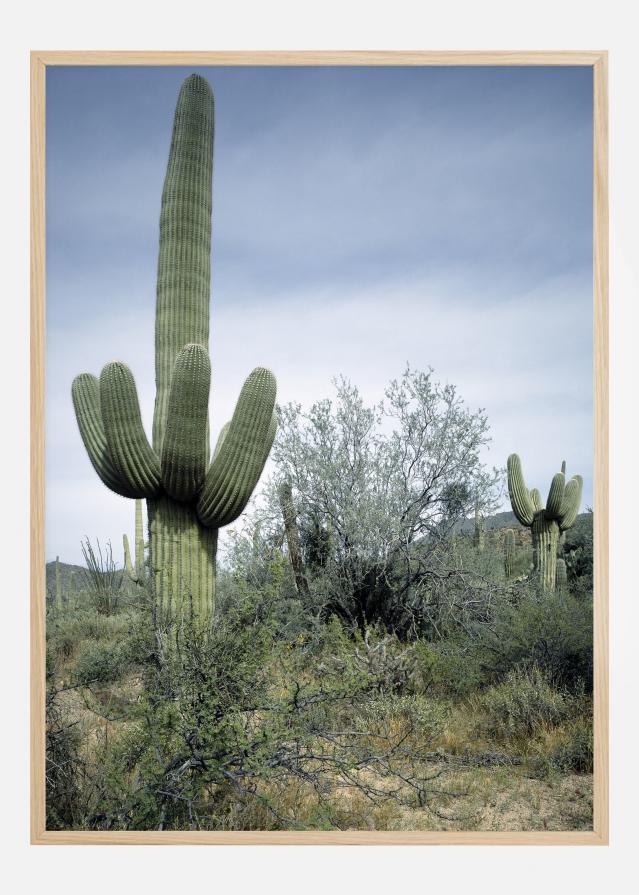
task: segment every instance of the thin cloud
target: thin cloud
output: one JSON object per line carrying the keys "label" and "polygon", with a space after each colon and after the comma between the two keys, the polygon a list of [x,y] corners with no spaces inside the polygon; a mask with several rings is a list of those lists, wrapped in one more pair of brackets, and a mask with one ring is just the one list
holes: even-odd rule
{"label": "thin cloud", "polygon": [[[501,466],[512,449],[521,453],[528,480],[543,490],[562,459],[585,476],[585,505],[592,502],[591,120],[589,71],[434,71],[302,71],[294,84],[286,71],[206,70],[215,88],[217,112],[211,338],[213,436],[229,416],[244,378],[256,364],[271,366],[278,376],[279,400],[308,404],[331,393],[331,378],[342,373],[358,385],[367,401],[378,401],[388,380],[401,374],[407,361],[415,368],[434,367],[437,378],[456,384],[469,406],[486,408],[494,439],[485,461]],[[132,503],[107,492],[95,476],[80,441],[70,402],[70,382],[81,370],[96,372],[114,357],[129,363],[137,379],[145,425],[150,433],[154,394],[153,341],[158,210],[173,104],[183,72],[162,70],[60,71],[53,71],[48,82],[47,379],[47,554],[78,562],[84,533],[117,540],[134,525]]]}

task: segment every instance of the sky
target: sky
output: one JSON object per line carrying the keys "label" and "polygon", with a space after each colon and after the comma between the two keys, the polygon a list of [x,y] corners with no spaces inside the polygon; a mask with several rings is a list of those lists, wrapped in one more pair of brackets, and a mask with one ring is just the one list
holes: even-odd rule
{"label": "sky", "polygon": [[[485,408],[493,440],[483,456],[489,466],[502,466],[513,450],[521,455],[527,483],[545,493],[562,460],[584,477],[583,507],[592,506],[592,69],[588,67],[293,67],[205,67],[194,69],[209,80],[215,95],[211,333],[211,427],[213,439],[230,415],[245,376],[258,364],[272,368],[278,379],[278,402],[310,403],[333,394],[332,378],[342,374],[358,386],[367,402],[379,402],[389,380],[400,376],[408,362],[415,369],[434,368],[436,380],[454,383],[470,409]],[[176,67],[47,67],[46,226],[47,366],[46,371],[46,557],[80,563],[82,537],[112,542],[116,561],[120,561],[122,533],[133,534],[134,503],[109,492],[92,469],[77,430],[70,395],[72,378],[84,370],[98,375],[105,362],[122,359],[133,369],[149,437],[154,399],[154,312],[160,200],[177,93],[189,70]]]}

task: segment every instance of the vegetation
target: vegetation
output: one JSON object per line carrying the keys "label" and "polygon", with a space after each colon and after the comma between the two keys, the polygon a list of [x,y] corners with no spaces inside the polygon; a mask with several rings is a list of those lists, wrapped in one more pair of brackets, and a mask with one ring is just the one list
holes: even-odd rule
{"label": "vegetation", "polygon": [[[506,583],[498,547],[487,544],[480,563],[470,536],[457,536],[457,561],[476,585],[477,604],[451,616],[442,635],[405,636],[379,621],[359,627],[317,610],[313,590],[326,584],[307,567],[309,596],[300,598],[285,545],[269,548],[261,537],[250,568],[228,563],[219,571],[217,616],[207,638],[198,626],[181,626],[175,649],[164,655],[154,634],[151,594],[138,586],[107,616],[87,591],[81,604],[48,611],[47,807],[51,829],[569,829],[590,827],[592,755],[591,728],[592,642],[591,602],[568,592],[563,598],[528,581]],[[465,596],[464,584],[452,578],[449,609]],[[482,563],[493,553],[493,572]]]}
{"label": "vegetation", "polygon": [[[426,427],[405,415],[394,430],[374,428],[388,405],[367,409],[352,385],[339,381],[336,402],[321,402],[306,415],[297,406],[280,408],[282,424],[274,449],[275,469],[256,502],[228,540],[218,577],[215,615],[205,631],[196,616],[173,621],[170,651],[158,626],[153,579],[130,586],[107,552],[84,544],[88,565],[84,590],[74,603],[50,604],[48,624],[48,824],[55,828],[110,829],[573,829],[591,826],[592,613],[589,514],[576,520],[574,538],[565,542],[566,582],[553,592],[531,570],[531,546],[526,528],[512,529],[510,516],[486,514],[499,494],[500,471],[487,471],[476,458],[470,480],[467,465],[488,433],[481,419],[467,412],[458,396],[439,410],[444,390],[428,375],[406,371],[402,384],[429,422]],[[429,465],[456,426],[473,433],[459,467]],[[486,508],[483,550],[475,545],[475,503],[480,492]],[[422,468],[414,482],[397,472],[410,449]]]}
{"label": "vegetation", "polygon": [[[405,370],[375,406],[367,406],[355,385],[337,379],[336,394],[305,409],[294,403],[276,409],[274,376],[260,367],[251,374],[209,464],[208,402],[210,365],[207,353],[213,102],[207,83],[193,75],[183,84],[176,112],[161,214],[156,333],[157,392],[152,447],[143,432],[133,376],[123,363],[108,364],[99,380],[85,373],[74,381],[73,397],[82,438],[100,479],[118,494],[136,500],[135,561],[124,536],[124,569],[118,568],[110,548],[83,542],[85,569],[74,569],[73,592],[63,563],[51,564],[47,630],[47,824],[50,829],[132,830],[331,829],[584,829],[592,824],[592,516],[577,517],[582,479],[555,475],[546,505],[525,487],[518,456],[508,460],[508,488],[519,527],[497,510],[503,500],[504,472],[484,466],[481,454],[490,439],[486,414],[468,408],[453,385],[437,382],[432,371]],[[230,536],[216,571],[218,529],[239,518],[254,490],[272,446],[273,472]],[[148,502],[148,560],[142,524],[142,497]]]}

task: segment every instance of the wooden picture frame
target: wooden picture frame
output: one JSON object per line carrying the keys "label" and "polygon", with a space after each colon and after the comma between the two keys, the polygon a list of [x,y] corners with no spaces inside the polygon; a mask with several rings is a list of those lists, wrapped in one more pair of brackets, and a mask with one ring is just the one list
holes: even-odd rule
{"label": "wooden picture frame", "polygon": [[[606,51],[528,52],[171,52],[32,51],[31,58],[31,538],[30,558],[31,574],[31,843],[39,844],[240,844],[461,845],[604,845],[608,843],[608,121],[607,55]],[[294,66],[298,65],[331,66],[590,66],[593,70],[593,111],[594,379],[594,562],[594,802],[592,831],[556,832],[385,832],[381,831],[331,832],[135,832],[47,831],[45,825],[45,580],[44,568],[45,416],[45,77],[47,66],[75,66],[219,65]]]}

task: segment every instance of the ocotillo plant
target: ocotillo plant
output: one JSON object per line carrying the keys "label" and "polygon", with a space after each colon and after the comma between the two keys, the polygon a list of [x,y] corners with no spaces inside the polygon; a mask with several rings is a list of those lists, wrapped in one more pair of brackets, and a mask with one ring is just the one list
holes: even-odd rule
{"label": "ocotillo plant", "polygon": [[512,529],[508,529],[505,534],[504,549],[504,567],[506,580],[509,580],[513,576],[515,553],[515,541],[514,532]]}
{"label": "ocotillo plant", "polygon": [[295,583],[297,591],[300,596],[308,596],[308,585],[304,570],[297,524],[297,517],[293,501],[291,483],[283,480],[279,487],[279,497],[289,551],[289,556],[294,575]]}
{"label": "ocotillo plant", "polygon": [[536,489],[528,490],[525,483],[519,456],[513,453],[507,460],[508,480],[508,488],[513,511],[521,524],[531,528],[533,546],[534,568],[538,574],[543,586],[548,590],[554,590],[556,578],[557,550],[560,534],[574,525],[579,509],[583,484],[582,476],[574,475],[566,485],[564,472],[559,472],[553,477],[545,507],[542,506],[540,492]]}
{"label": "ocotillo plant", "polygon": [[476,549],[480,552],[484,551],[485,541],[485,529],[483,517],[481,515],[478,503],[475,507],[474,528],[473,543]]}
{"label": "ocotillo plant", "polygon": [[223,428],[211,463],[209,459],[208,403],[210,383],[210,362],[208,353],[214,108],[212,91],[204,78],[192,74],[182,85],[177,104],[161,205],[155,336],[156,395],[151,446],[144,431],[133,374],[123,362],[107,363],[99,379],[85,372],[74,380],[72,394],[80,432],[93,466],[105,485],[123,497],[147,500],[150,561],[156,620],[161,632],[187,615],[205,626],[213,613],[218,529],[234,521],[244,509],[259,478],[273,442],[277,423],[275,413],[276,382],[272,372],[259,366],[249,376],[242,389],[231,421]]}

